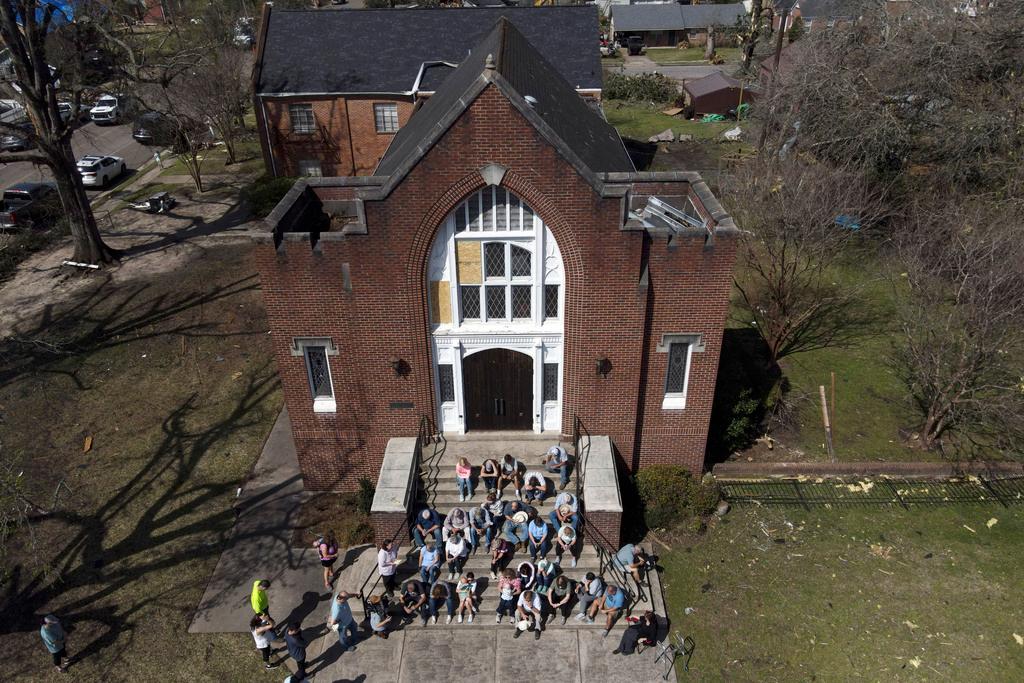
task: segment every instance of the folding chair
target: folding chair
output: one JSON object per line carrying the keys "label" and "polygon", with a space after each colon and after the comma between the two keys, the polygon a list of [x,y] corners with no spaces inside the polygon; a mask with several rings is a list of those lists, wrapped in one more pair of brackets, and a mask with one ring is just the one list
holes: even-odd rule
{"label": "folding chair", "polygon": [[675,665],[676,659],[680,657],[684,657],[684,671],[688,671],[688,667],[690,659],[695,648],[695,642],[691,637],[687,636],[683,637],[676,631],[663,645],[655,662],[659,661],[664,657],[669,657],[669,664],[662,679],[667,681]]}

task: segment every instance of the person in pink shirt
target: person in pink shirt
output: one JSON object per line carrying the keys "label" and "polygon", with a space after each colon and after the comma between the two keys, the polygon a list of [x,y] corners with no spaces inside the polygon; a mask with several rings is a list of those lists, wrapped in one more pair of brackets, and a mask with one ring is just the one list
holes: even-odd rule
{"label": "person in pink shirt", "polygon": [[459,500],[462,502],[473,497],[472,472],[472,467],[467,458],[461,457],[455,467],[458,487],[460,496]]}

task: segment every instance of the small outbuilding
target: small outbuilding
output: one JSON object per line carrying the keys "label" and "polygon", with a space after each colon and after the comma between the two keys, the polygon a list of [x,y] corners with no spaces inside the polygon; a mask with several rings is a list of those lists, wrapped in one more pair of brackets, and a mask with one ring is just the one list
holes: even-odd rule
{"label": "small outbuilding", "polygon": [[717,114],[726,115],[740,105],[742,91],[742,103],[749,104],[760,93],[748,86],[744,87],[741,81],[717,71],[707,76],[684,83],[683,90],[686,103],[686,108],[691,117],[698,117],[707,114]]}

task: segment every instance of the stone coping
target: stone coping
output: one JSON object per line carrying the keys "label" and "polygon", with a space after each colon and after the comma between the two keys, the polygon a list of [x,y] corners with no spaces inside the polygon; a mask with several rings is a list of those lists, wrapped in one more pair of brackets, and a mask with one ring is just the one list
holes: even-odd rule
{"label": "stone coping", "polygon": [[417,475],[418,447],[416,437],[399,437],[390,439],[387,444],[371,508],[371,515],[375,513],[406,513],[408,509],[412,478]]}
{"label": "stone coping", "polygon": [[607,436],[593,436],[590,441],[590,448],[585,465],[583,493],[584,506],[587,512],[615,512],[621,514],[623,510],[618,479],[618,473],[611,439]]}

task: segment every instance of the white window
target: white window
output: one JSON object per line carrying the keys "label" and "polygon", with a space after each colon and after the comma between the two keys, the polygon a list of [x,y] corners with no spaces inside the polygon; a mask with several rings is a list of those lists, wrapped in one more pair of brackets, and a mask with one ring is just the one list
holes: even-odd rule
{"label": "white window", "polygon": [[533,243],[525,241],[519,243],[500,241],[481,242],[484,283],[482,287],[467,285],[461,286],[462,320],[505,321],[531,321],[534,317],[534,290]]}
{"label": "white window", "polygon": [[331,413],[336,412],[336,404],[330,367],[329,356],[339,354],[330,338],[293,338],[292,355],[297,356],[302,356],[306,369],[308,382],[313,403],[313,410],[317,413]]}
{"label": "white window", "polygon": [[399,127],[397,104],[393,103],[379,103],[374,105],[375,128],[378,133],[393,133],[398,131]]}
{"label": "white window", "polygon": [[662,405],[663,409],[681,409],[685,408],[688,377],[692,344],[688,342],[679,341],[668,343],[668,360],[666,374],[664,399]]}
{"label": "white window", "polygon": [[316,128],[315,119],[311,104],[293,104],[289,106],[289,116],[291,124],[291,129],[293,133],[302,134],[309,134],[314,133]]}
{"label": "white window", "polygon": [[322,177],[322,170],[320,160],[300,160],[298,163],[298,171],[300,176],[315,177]]}

